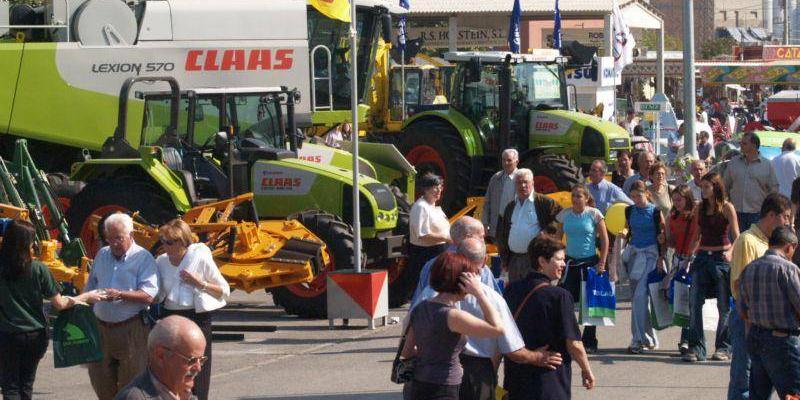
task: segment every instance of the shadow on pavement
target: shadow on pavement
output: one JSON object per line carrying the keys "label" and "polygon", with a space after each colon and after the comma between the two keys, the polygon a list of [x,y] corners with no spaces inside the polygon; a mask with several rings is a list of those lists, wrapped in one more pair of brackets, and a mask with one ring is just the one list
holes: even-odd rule
{"label": "shadow on pavement", "polygon": [[589,356],[590,361],[598,361],[604,364],[614,364],[620,362],[630,361],[647,362],[658,362],[677,365],[687,365],[685,366],[697,365],[729,368],[731,362],[723,362],[711,361],[695,363],[689,363],[682,361],[680,354],[676,351],[660,350],[652,351],[641,354],[629,354],[625,348],[611,348],[607,349],[601,349],[596,353]]}
{"label": "shadow on pavement", "polygon": [[276,396],[257,396],[239,397],[238,400],[264,400],[273,399],[296,400],[381,400],[398,400],[402,399],[402,393],[398,392],[383,392],[361,393],[347,393],[325,394],[310,394],[298,396],[288,396],[284,395]]}

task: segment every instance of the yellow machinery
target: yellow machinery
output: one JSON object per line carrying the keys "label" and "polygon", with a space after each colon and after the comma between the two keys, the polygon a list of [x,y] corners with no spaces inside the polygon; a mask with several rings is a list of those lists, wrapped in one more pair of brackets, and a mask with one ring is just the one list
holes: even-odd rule
{"label": "yellow machinery", "polygon": [[[254,222],[238,222],[230,220],[233,211],[242,204],[253,201],[253,193],[248,193],[228,199],[192,208],[181,217],[190,227],[193,233],[212,249],[212,253],[221,273],[233,288],[250,292],[292,284],[310,282],[314,277],[314,271],[324,270],[331,262],[326,246],[322,241],[296,220],[274,220]],[[136,243],[156,254],[163,252],[160,245],[157,228],[140,222],[135,222],[134,236]],[[99,218],[95,216],[93,226],[99,226]]]}

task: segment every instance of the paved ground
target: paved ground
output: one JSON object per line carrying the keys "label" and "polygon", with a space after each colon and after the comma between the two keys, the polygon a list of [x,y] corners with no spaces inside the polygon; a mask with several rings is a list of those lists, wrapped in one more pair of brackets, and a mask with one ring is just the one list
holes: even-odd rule
{"label": "paved ground", "polygon": [[[335,399],[374,400],[401,399],[400,387],[389,382],[388,377],[401,328],[396,324],[372,331],[361,328],[327,330],[327,321],[301,320],[283,315],[267,295],[234,293],[230,306],[221,313],[219,320],[230,323],[271,324],[278,326],[278,331],[273,333],[247,333],[244,341],[215,343],[212,385],[212,399],[280,399],[331,400]],[[629,304],[621,303],[617,327],[599,329],[600,353],[591,357],[591,363],[598,379],[598,386],[590,392],[574,385],[573,394],[575,399],[721,399],[725,397],[729,366],[727,362],[712,362],[690,365],[681,362],[676,349],[679,332],[676,327],[660,332],[661,350],[643,355],[629,355],[624,352],[629,340]],[[77,367],[57,370],[53,368],[52,352],[48,353],[40,366],[35,388],[37,399],[93,399],[86,368]],[[394,310],[390,315],[401,317],[405,315],[405,310]]]}

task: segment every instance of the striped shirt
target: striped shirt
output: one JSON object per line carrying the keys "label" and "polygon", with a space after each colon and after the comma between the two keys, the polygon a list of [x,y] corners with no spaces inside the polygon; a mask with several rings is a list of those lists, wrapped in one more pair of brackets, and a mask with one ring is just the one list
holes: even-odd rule
{"label": "striped shirt", "polygon": [[779,253],[771,249],[764,255],[746,266],[739,280],[740,293],[739,300],[747,313],[750,323],[765,329],[784,329],[789,330],[800,329],[800,321],[798,317],[800,313],[800,271],[796,265]]}

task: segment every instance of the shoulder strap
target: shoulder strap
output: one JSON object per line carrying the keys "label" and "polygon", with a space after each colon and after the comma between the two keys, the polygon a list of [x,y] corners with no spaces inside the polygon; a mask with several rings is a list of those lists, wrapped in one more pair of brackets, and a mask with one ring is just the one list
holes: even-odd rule
{"label": "shoulder strap", "polygon": [[536,291],[546,286],[547,286],[551,285],[547,282],[542,282],[531,289],[531,290],[526,296],[517,308],[513,316],[516,321],[518,317],[518,316],[529,299]]}
{"label": "shoulder strap", "polygon": [[[405,346],[407,335],[412,324],[412,322],[411,318],[416,307],[410,311],[408,315],[409,322],[406,326],[401,337],[401,338],[395,358],[399,358],[401,354],[403,349]],[[418,303],[417,308],[419,305]]]}

